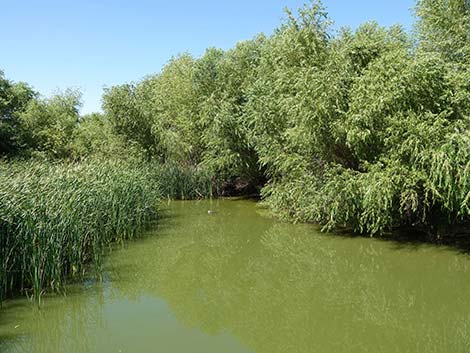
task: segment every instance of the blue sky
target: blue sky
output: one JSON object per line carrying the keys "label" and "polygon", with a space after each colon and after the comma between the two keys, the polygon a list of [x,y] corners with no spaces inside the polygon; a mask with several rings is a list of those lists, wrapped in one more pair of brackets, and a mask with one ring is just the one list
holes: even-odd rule
{"label": "blue sky", "polygon": [[[55,0],[0,0],[1,47],[0,56],[0,70],[4,71],[7,78],[16,81],[26,81],[43,94],[49,95],[69,87],[80,89],[83,93],[82,114],[100,110],[102,87],[138,80],[148,74],[158,72],[171,56],[185,51],[197,56],[202,54],[207,47],[213,46],[225,49],[232,47],[237,41],[248,39],[261,32],[270,34],[281,21],[284,6],[297,10],[305,1],[297,0],[244,0],[230,1],[202,0],[198,1],[102,0],[61,1]],[[337,27],[344,26],[356,27],[367,20],[375,20],[384,25],[401,24],[408,29],[412,29],[414,0],[379,1],[375,0],[323,0],[324,4]]]}

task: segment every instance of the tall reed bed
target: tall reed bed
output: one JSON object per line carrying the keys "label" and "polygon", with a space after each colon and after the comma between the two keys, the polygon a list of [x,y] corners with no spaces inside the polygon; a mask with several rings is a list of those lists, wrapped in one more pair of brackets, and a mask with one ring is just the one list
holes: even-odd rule
{"label": "tall reed bed", "polygon": [[156,213],[156,208],[160,193],[155,177],[150,176],[150,170],[143,166],[133,166],[128,163],[116,161],[103,161],[55,164],[31,161],[21,162],[0,162],[0,302],[11,293],[31,294],[39,304],[42,293],[47,290],[58,291],[62,289],[68,278],[84,276],[87,264],[100,265],[105,247],[112,242],[135,237],[143,227],[147,225]]}
{"label": "tall reed bed", "polygon": [[149,166],[150,174],[157,184],[160,192],[162,196],[171,199],[178,199],[185,200],[206,198],[214,196],[214,184],[215,184],[213,176],[210,172],[202,168],[190,166],[182,166],[175,163],[156,164],[156,163]]}

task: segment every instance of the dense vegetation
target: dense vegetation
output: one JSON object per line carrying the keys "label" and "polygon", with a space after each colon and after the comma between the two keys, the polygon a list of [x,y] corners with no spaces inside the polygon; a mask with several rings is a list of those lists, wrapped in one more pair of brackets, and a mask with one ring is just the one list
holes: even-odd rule
{"label": "dense vegetation", "polygon": [[[94,253],[110,240],[134,234],[148,217],[152,202],[158,197],[196,198],[214,194],[260,192],[266,204],[278,215],[295,221],[318,222],[328,230],[345,227],[366,235],[379,235],[399,228],[423,231],[433,238],[453,233],[453,226],[468,223],[470,214],[470,5],[467,0],[419,0],[416,7],[417,16],[416,31],[411,35],[398,26],[385,28],[372,21],[354,29],[334,30],[322,3],[314,2],[295,13],[287,11],[286,19],[270,36],[260,35],[227,51],[211,48],[199,59],[185,53],[175,57],[158,73],[140,81],[106,89],[103,96],[103,114],[79,115],[80,94],[71,90],[45,100],[26,84],[10,82],[0,73],[0,153],[5,159],[32,158],[43,162],[4,162],[0,169],[0,252],[2,256],[2,295],[14,288],[33,288],[36,293],[43,287],[57,287],[68,274],[80,271],[82,260],[92,260]],[[105,164],[90,160],[114,160]]]}
{"label": "dense vegetation", "polygon": [[354,31],[348,29],[332,30],[331,22],[321,4],[315,3],[299,10],[298,14],[287,12],[287,19],[270,37],[262,36],[240,43],[231,50],[208,49],[205,55],[197,59],[185,54],[172,59],[159,74],[145,78],[141,82],[114,87],[106,91],[103,99],[105,112],[119,133],[145,150],[150,158],[204,167],[220,179],[228,181],[239,178],[260,187],[265,201],[277,214],[298,221],[320,222],[329,230],[345,226],[361,233],[375,235],[401,227],[425,231],[434,238],[452,232],[453,225],[467,221],[469,217],[470,181],[469,132],[470,94],[470,2],[462,0],[422,0],[417,3],[416,35],[410,35],[398,26],[384,28],[373,22],[365,23]]}
{"label": "dense vegetation", "polygon": [[90,263],[99,265],[105,248],[111,241],[132,238],[146,225],[156,211],[156,203],[158,196],[158,190],[143,170],[130,167],[124,163],[102,161],[98,163],[62,164],[58,165],[40,162],[7,163],[0,165],[0,254],[0,299],[15,291],[31,291],[35,299],[39,300],[41,292],[46,289],[61,290],[68,274],[82,277],[85,269],[84,265]]}

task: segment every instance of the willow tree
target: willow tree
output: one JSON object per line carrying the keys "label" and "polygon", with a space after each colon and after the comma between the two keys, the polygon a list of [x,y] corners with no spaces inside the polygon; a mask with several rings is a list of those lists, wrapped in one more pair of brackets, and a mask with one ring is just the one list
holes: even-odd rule
{"label": "willow tree", "polygon": [[416,13],[418,17],[417,27],[419,39],[419,44],[424,50],[438,52],[448,61],[468,62],[470,53],[470,1],[466,0],[417,0]]}
{"label": "willow tree", "polygon": [[[246,105],[249,99],[249,90],[252,84],[256,80],[258,67],[262,49],[266,38],[261,35],[253,39],[238,43],[234,48],[226,52],[222,52],[214,49],[208,51],[197,63],[197,83],[200,106],[199,121],[203,131],[202,140],[204,148],[202,165],[208,168],[221,177],[229,179],[239,177],[254,184],[258,183],[262,175],[258,162],[258,157],[250,138],[250,124],[246,120]],[[210,66],[211,71],[207,71]]]}
{"label": "willow tree", "polygon": [[139,95],[135,84],[122,84],[124,85],[115,86],[105,89],[103,96],[103,109],[106,117],[110,122],[113,132],[124,138],[128,146],[137,146],[145,153],[147,158],[151,159],[159,149],[159,145],[152,131],[153,121],[153,117],[144,111],[140,103],[145,100]]}
{"label": "willow tree", "polygon": [[[469,104],[468,68],[462,54],[465,50],[467,29],[455,25],[468,25],[466,5],[459,7],[452,3],[452,10],[460,20],[455,20],[449,28],[443,28],[448,16],[441,3],[423,1],[417,6],[422,17],[418,23],[420,40],[415,46],[409,36],[399,27],[383,28],[373,23],[366,23],[355,31],[343,30],[335,37],[328,29],[329,20],[318,4],[302,9],[296,19],[289,15],[288,21],[270,38],[261,62],[258,81],[254,84],[249,104],[255,141],[262,162],[267,165],[272,180],[264,190],[267,203],[277,212],[300,221],[316,221],[330,229],[345,226],[366,234],[379,234],[400,227],[410,227],[427,231],[434,236],[469,218],[468,172],[470,167],[467,151]],[[453,32],[461,29],[460,36]]]}
{"label": "willow tree", "polygon": [[325,64],[328,55],[329,37],[328,27],[330,23],[324,10],[318,3],[313,6],[301,9],[298,18],[288,12],[288,17],[281,27],[276,30],[273,36],[268,39],[262,49],[256,78],[249,90],[249,98],[246,111],[246,119],[252,140],[259,156],[261,165],[265,167],[270,177],[276,177],[302,170],[305,163],[301,155],[308,147],[303,143],[309,140],[299,125],[300,120],[310,118],[313,107],[311,86],[312,80],[316,81],[317,75]]}
{"label": "willow tree", "polygon": [[195,59],[190,54],[184,54],[173,58],[166,64],[160,74],[148,78],[139,84],[137,89],[146,99],[142,104],[145,111],[152,116],[152,132],[158,139],[161,148],[164,154],[164,159],[184,164],[193,164],[199,161],[201,152],[200,141],[200,130],[197,125],[197,97],[193,85]]}

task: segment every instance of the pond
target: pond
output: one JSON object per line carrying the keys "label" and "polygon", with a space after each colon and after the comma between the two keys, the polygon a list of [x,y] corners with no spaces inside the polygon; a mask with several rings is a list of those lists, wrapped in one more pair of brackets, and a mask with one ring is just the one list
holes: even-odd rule
{"label": "pond", "polygon": [[316,226],[286,224],[268,217],[256,203],[248,200],[171,201],[166,207],[166,217],[143,239],[120,246],[107,257],[102,282],[69,287],[66,296],[46,297],[40,311],[25,299],[7,301],[0,313],[0,352],[97,353],[119,352],[208,353],[245,353],[398,352],[448,353],[470,352],[470,256],[444,247],[410,244],[364,238],[321,234]]}

